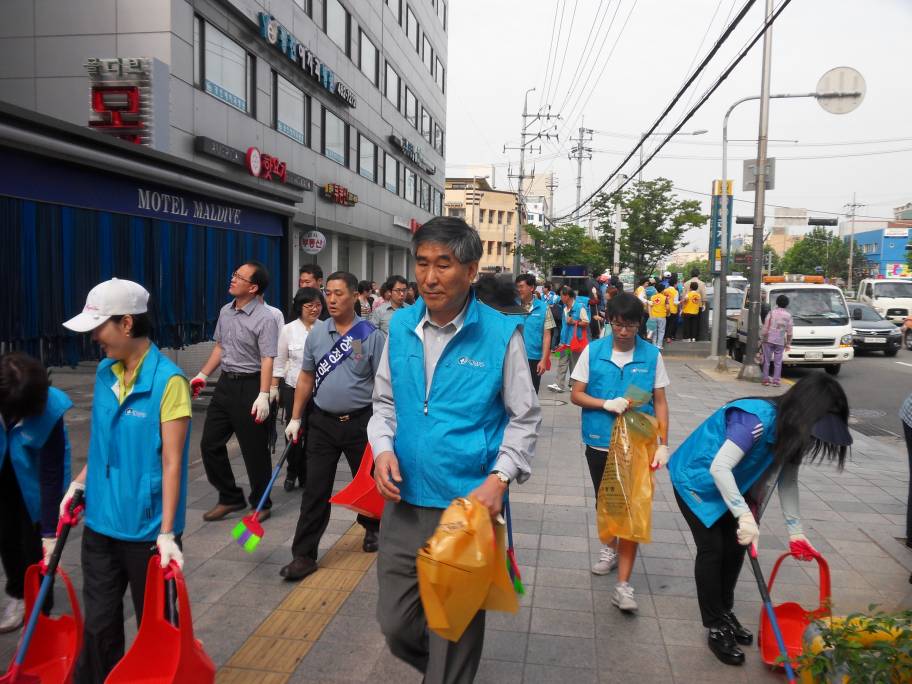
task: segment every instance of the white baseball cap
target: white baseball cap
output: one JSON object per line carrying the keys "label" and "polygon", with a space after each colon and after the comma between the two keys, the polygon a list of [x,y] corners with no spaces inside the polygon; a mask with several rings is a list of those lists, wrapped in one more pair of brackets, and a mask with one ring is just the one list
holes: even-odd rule
{"label": "white baseball cap", "polygon": [[83,311],[78,315],[63,323],[64,327],[77,332],[89,332],[105,322],[111,317],[117,315],[138,314],[147,312],[148,306],[149,292],[139,284],[132,281],[113,278],[95,286],[88,294]]}
{"label": "white baseball cap", "polygon": [[671,272],[669,271],[665,271],[663,275],[663,277],[669,277],[671,276]]}

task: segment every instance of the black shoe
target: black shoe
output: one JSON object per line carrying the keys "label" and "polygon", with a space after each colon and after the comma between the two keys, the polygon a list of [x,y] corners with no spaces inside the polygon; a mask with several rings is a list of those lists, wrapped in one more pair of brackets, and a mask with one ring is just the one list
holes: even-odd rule
{"label": "black shoe", "polygon": [[753,643],[753,635],[749,630],[742,626],[733,612],[729,611],[723,615],[723,619],[731,629],[735,639],[739,645],[749,645]]}
{"label": "black shoe", "polygon": [[363,551],[369,553],[377,552],[379,548],[378,535],[377,531],[371,530],[365,530],[365,534],[362,546]]}
{"label": "black shoe", "polygon": [[716,627],[709,628],[708,639],[708,646],[717,659],[726,664],[736,666],[740,666],[744,664],[745,658],[743,651],[739,648],[731,629],[727,624]]}
{"label": "black shoe", "polygon": [[284,482],[284,490],[287,492],[292,492],[295,488],[295,478],[286,478]]}
{"label": "black shoe", "polygon": [[308,557],[296,557],[292,562],[285,566],[280,571],[280,575],[288,581],[298,581],[314,573],[318,568],[316,562]]}

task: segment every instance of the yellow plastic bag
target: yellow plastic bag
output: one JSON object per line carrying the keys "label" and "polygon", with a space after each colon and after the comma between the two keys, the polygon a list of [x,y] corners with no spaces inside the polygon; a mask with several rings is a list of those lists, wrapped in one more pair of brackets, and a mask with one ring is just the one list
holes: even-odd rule
{"label": "yellow plastic bag", "polygon": [[418,552],[416,561],[419,591],[429,628],[442,637],[451,641],[458,641],[478,611],[483,609],[516,611],[519,606],[507,573],[503,530],[496,534],[487,509],[472,497],[455,499],[443,513],[434,534]]}
{"label": "yellow plastic bag", "polygon": [[631,407],[615,421],[605,467],[597,496],[597,524],[600,540],[606,544],[614,537],[645,543],[651,542],[651,514],[654,488],[651,467],[656,448],[657,423],[654,417],[634,409],[648,402],[649,394],[636,387],[629,387],[625,396],[631,403]]}

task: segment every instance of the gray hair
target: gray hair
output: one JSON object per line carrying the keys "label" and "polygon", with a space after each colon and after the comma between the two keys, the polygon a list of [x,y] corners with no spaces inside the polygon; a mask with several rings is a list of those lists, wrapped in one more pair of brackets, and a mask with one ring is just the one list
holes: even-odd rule
{"label": "gray hair", "polygon": [[417,250],[423,243],[434,243],[443,244],[452,251],[455,257],[460,263],[465,264],[480,260],[483,253],[483,248],[481,240],[477,231],[460,218],[447,216],[437,216],[422,225],[414,234],[412,238],[412,254],[417,257]]}

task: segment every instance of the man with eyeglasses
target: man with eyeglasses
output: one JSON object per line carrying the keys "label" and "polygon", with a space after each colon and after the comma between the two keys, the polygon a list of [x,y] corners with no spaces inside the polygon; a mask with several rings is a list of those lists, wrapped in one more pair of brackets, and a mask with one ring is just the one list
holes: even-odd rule
{"label": "man with eyeglasses", "polygon": [[374,310],[371,316],[371,322],[376,326],[385,334],[389,334],[389,328],[392,317],[396,311],[408,305],[405,302],[408,284],[404,277],[397,275],[391,275],[383,285],[383,289],[388,293],[388,300],[383,302],[379,307]]}
{"label": "man with eyeglasses", "polygon": [[[231,513],[246,508],[243,490],[237,486],[229,460],[226,445],[232,435],[237,437],[248,474],[251,489],[248,501],[252,507],[256,506],[269,481],[271,468],[268,440],[267,419],[270,412],[270,391],[273,363],[277,353],[278,330],[274,316],[261,300],[269,282],[269,275],[264,265],[254,260],[240,265],[232,275],[228,292],[234,299],[221,309],[214,333],[215,346],[209,358],[190,383],[194,398],[198,397],[211,374],[218,368],[220,373],[207,413],[200,444],[203,463],[209,481],[218,491],[218,503],[202,517],[208,522],[221,520]],[[271,502],[268,498],[259,520],[265,520],[270,514]]]}
{"label": "man with eyeglasses", "polygon": [[[666,465],[669,455],[667,444],[668,407],[665,389],[670,383],[659,349],[636,335],[645,310],[642,301],[633,294],[619,293],[609,301],[607,311],[611,334],[594,341],[583,350],[571,375],[574,382],[570,400],[582,408],[582,439],[586,446],[585,452],[597,498],[608,455],[614,420],[630,406],[624,395],[629,387],[634,386],[652,394],[651,400],[638,410],[655,416],[658,424],[658,444],[651,466],[654,470]],[[607,575],[617,566],[618,580],[611,600],[621,611],[632,612],[638,608],[632,587],[629,583],[638,547],[637,541],[616,539],[601,549],[599,559],[591,568],[594,575]]]}

